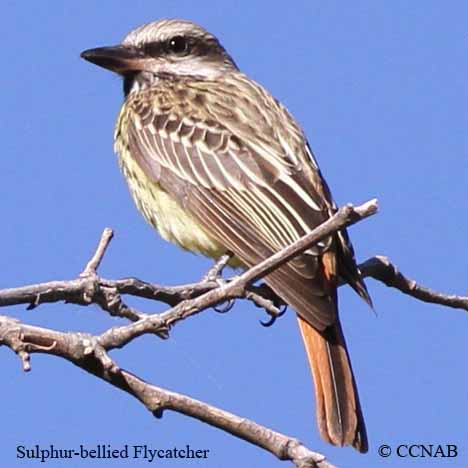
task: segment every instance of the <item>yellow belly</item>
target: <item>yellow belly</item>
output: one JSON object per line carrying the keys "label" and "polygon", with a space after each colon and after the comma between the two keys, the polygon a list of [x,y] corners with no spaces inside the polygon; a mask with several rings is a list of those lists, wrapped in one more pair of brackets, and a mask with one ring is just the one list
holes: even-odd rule
{"label": "yellow belly", "polygon": [[[217,240],[209,236],[199,225],[196,220],[173,199],[156,183],[150,180],[129,154],[124,158],[119,154],[119,162],[133,198],[136,205],[148,223],[155,228],[164,239],[175,244],[188,251],[217,259],[227,251]],[[238,266],[239,262],[233,259],[230,263],[231,266]]]}

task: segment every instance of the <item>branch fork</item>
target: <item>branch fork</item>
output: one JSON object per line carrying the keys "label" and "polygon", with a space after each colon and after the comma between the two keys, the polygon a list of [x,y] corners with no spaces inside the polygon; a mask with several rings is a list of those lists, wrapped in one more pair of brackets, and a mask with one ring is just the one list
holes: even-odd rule
{"label": "branch fork", "polygon": [[[138,337],[148,333],[168,339],[170,329],[180,321],[193,317],[203,311],[241,298],[249,300],[266,311],[271,317],[268,326],[284,313],[281,301],[265,284],[256,287],[254,283],[330,234],[362,220],[377,212],[377,200],[371,200],[359,206],[346,205],[338,210],[334,216],[293,244],[240,274],[226,281],[220,277],[230,257],[225,255],[210,269],[200,282],[170,287],[145,282],[135,278],[112,280],[99,277],[98,270],[113,236],[112,229],[106,228],[93,255],[78,278],[0,290],[0,307],[27,303],[29,311],[41,304],[62,301],[79,305],[96,304],[110,315],[123,318],[131,322],[125,325],[113,327],[98,336],[81,333],[65,333],[28,325],[10,317],[0,316],[0,344],[9,347],[18,355],[25,371],[30,370],[30,353],[51,354],[65,359],[133,396],[144,404],[156,417],[160,417],[165,409],[178,412],[212,425],[267,450],[281,460],[289,460],[299,468],[334,468],[324,456],[309,449],[295,439],[197,400],[147,383],[117,365],[108,353],[111,349],[121,348]],[[363,276],[372,277],[417,299],[468,311],[468,297],[442,294],[421,286],[406,277],[385,257],[373,257],[359,266]],[[122,298],[125,294],[165,303],[170,308],[158,314],[147,314],[127,306]]]}

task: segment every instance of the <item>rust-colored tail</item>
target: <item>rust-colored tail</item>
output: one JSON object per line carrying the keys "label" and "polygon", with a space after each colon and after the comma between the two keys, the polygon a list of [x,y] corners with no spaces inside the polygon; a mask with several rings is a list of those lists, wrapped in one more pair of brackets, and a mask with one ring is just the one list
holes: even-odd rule
{"label": "rust-colored tail", "polygon": [[323,439],[334,445],[340,446],[351,445],[364,454],[368,449],[366,430],[361,410],[356,386],[340,322],[338,318],[335,323],[327,328],[322,332],[317,331],[298,315],[299,324],[313,376],[315,387],[317,420],[320,433]]}

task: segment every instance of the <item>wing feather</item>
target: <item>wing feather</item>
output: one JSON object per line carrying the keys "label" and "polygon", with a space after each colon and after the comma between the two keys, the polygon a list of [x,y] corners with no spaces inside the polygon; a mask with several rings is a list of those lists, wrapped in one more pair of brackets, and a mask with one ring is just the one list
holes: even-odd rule
{"label": "wing feather", "polygon": [[[245,266],[252,266],[298,239],[329,217],[334,208],[330,195],[302,133],[292,118],[283,107],[261,88],[241,76],[237,86],[246,87],[246,93],[226,87],[224,95],[220,95],[217,87],[210,88],[208,83],[185,83],[184,93],[173,83],[166,86],[164,100],[158,90],[150,90],[128,97],[120,122],[125,122],[126,128],[120,135],[132,156],[150,179],[170,195],[197,220],[203,230],[236,255]],[[335,321],[336,305],[324,286],[323,272],[319,267],[321,253],[333,248],[335,238],[331,237],[267,276],[267,281],[307,322],[321,330]],[[199,99],[187,100],[186,87],[201,95]],[[256,104],[257,99],[266,100],[265,105]],[[241,97],[253,95],[252,99]]]}

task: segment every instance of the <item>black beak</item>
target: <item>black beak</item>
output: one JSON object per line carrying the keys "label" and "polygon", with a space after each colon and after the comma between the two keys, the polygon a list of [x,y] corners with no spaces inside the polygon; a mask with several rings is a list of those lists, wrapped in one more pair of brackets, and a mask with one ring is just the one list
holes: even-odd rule
{"label": "black beak", "polygon": [[81,53],[81,57],[92,63],[120,74],[133,71],[140,71],[144,69],[145,56],[142,50],[135,47],[120,45],[116,46],[95,48],[87,50]]}

